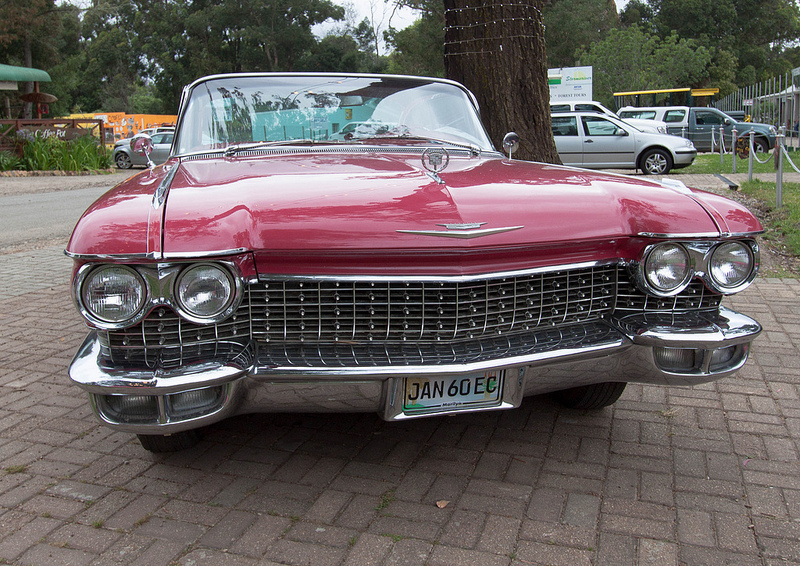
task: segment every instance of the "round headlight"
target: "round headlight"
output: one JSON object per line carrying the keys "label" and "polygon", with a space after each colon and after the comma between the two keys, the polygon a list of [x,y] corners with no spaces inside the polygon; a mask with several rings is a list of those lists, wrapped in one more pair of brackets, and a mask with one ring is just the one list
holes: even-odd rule
{"label": "round headlight", "polygon": [[683,288],[690,278],[692,273],[691,261],[688,252],[683,246],[673,243],[663,243],[653,247],[647,255],[643,265],[644,275],[648,283],[656,292],[667,294],[678,292]]}
{"label": "round headlight", "polygon": [[146,289],[143,280],[135,270],[125,266],[108,265],[93,270],[83,282],[81,290],[81,301],[84,307],[91,315],[104,322],[117,323],[126,321],[134,317],[141,309],[145,301]]}
{"label": "round headlight", "polygon": [[181,273],[176,284],[176,295],[178,303],[188,314],[200,318],[212,318],[222,313],[231,303],[235,288],[232,278],[225,269],[211,264],[201,264],[187,268]]}
{"label": "round headlight", "polygon": [[753,269],[753,256],[748,246],[740,242],[726,242],[717,246],[712,253],[709,264],[709,270],[712,278],[716,285],[723,289],[733,289],[748,281]]}

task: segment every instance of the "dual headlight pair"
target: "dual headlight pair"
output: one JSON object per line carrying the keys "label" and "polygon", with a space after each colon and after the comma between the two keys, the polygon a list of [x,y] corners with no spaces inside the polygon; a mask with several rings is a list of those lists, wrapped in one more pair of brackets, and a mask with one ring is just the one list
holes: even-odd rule
{"label": "dual headlight pair", "polygon": [[647,249],[641,263],[639,275],[646,291],[659,296],[673,296],[686,288],[695,274],[700,274],[708,286],[721,293],[728,294],[740,291],[752,282],[756,274],[758,265],[758,251],[755,243],[747,241],[727,241],[719,243],[688,243],[666,242],[654,245]]}
{"label": "dual headlight pair", "polygon": [[[100,323],[119,324],[132,322],[142,313],[149,297],[159,293],[153,290],[163,288],[163,283],[156,270],[151,273],[147,270],[138,271],[128,266],[108,264],[93,269],[78,279],[76,294],[81,310]],[[236,295],[236,283],[232,274],[225,268],[217,264],[203,263],[187,266],[168,279],[168,289],[160,294],[167,295],[167,302],[174,298],[174,305],[186,318],[199,322],[212,322],[230,310]]]}

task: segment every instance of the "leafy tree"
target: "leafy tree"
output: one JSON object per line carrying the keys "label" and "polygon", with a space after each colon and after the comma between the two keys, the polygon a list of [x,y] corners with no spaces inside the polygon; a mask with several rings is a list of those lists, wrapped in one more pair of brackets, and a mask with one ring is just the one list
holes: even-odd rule
{"label": "leafy tree", "polygon": [[317,44],[311,27],[330,18],[341,19],[345,10],[327,0],[128,0],[136,5],[138,13],[148,15],[137,19],[134,26],[143,52],[149,61],[148,72],[153,76],[159,93],[170,107],[176,108],[182,86],[200,76],[213,73],[251,71],[290,71],[295,69],[300,59]]}
{"label": "leafy tree", "polygon": [[676,85],[700,85],[708,76],[707,67],[711,60],[711,53],[705,47],[699,46],[692,40],[679,39],[675,34],[664,40],[644,32],[635,25],[627,28],[611,30],[606,39],[593,45],[589,50],[581,54],[580,59],[583,64],[591,65],[595,68],[593,84],[595,98],[608,104],[612,104],[612,95],[614,91],[672,88]]}
{"label": "leafy tree", "polygon": [[445,73],[444,66],[444,4],[442,0],[437,0],[426,3],[426,8],[416,22],[402,30],[391,28],[385,32],[385,42],[394,49],[389,58],[389,64],[388,71],[392,73],[443,77]]}
{"label": "leafy tree", "polygon": [[60,21],[54,0],[4,0],[0,5],[0,49],[6,50],[4,56],[25,66],[32,66],[35,51],[44,62],[44,57],[54,55],[54,48],[52,40],[60,25]]}
{"label": "leafy tree", "polygon": [[57,102],[50,104],[48,117],[65,115],[70,113],[75,103],[75,98],[78,93],[90,90],[90,85],[85,85],[80,74],[85,62],[85,58],[80,31],[80,11],[77,7],[70,5],[63,5],[58,13],[60,20],[60,25],[55,28],[49,39],[52,51],[47,60],[37,64],[50,73],[52,82],[40,85],[41,89],[57,97]]}
{"label": "leafy tree", "polygon": [[[738,87],[736,83],[737,67],[737,60],[735,55],[729,51],[722,49],[711,49],[712,58],[708,68],[708,77],[707,84],[719,88],[719,96],[724,97],[736,91]],[[743,84],[752,84],[750,81]]]}
{"label": "leafy tree", "polygon": [[330,34],[309,49],[298,61],[296,70],[318,72],[380,72],[384,70],[384,61],[380,59],[376,61],[374,55],[371,50],[365,51],[360,49],[355,39],[349,34],[340,35]]}
{"label": "leafy tree", "polygon": [[133,24],[136,18],[136,7],[126,0],[120,0],[116,3],[96,3],[85,12],[81,25],[81,31],[85,46],[85,65],[82,72],[84,81],[91,86],[88,92],[80,97],[88,110],[121,111],[129,112],[131,108],[129,97],[144,71],[144,62],[137,54]]}
{"label": "leafy tree", "polygon": [[656,31],[654,22],[655,12],[651,6],[644,0],[630,0],[624,7],[619,14],[620,23],[624,26],[638,25],[642,30],[653,33]]}
{"label": "leafy tree", "polygon": [[[60,20],[54,0],[4,0],[0,5],[0,56],[5,63],[29,67],[43,68],[50,67],[47,63],[54,60],[57,54],[54,39],[59,32]],[[33,92],[33,83],[24,83],[24,92]],[[31,117],[31,105],[27,104],[25,110],[26,117]]]}
{"label": "leafy tree", "polygon": [[603,39],[609,31],[618,25],[618,17],[614,0],[557,0],[544,10],[545,34],[547,45],[547,58],[549,67],[566,67],[576,65],[576,53]]}
{"label": "leafy tree", "polygon": [[696,39],[706,46],[713,42],[728,41],[737,22],[737,11],[736,0],[650,0],[656,14],[655,22],[660,35],[665,38],[675,31],[680,37]]}
{"label": "leafy tree", "polygon": [[[680,37],[694,39],[708,48],[719,48],[734,54],[741,69],[752,68],[761,70],[762,79],[775,74],[783,67],[780,63],[782,51],[797,40],[800,33],[800,10],[794,0],[649,0],[656,14],[654,21],[659,32],[664,37],[675,31]],[[737,81],[747,84],[740,75]]]}

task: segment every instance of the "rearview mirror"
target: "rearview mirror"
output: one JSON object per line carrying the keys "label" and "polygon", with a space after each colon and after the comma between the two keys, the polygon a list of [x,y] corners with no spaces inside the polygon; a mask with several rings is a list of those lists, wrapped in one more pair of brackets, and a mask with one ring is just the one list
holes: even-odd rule
{"label": "rearview mirror", "polygon": [[339,95],[340,107],[346,107],[359,106],[363,105],[363,97],[359,95]]}
{"label": "rearview mirror", "polygon": [[514,132],[509,132],[504,136],[503,141],[503,148],[508,155],[510,161],[511,155],[519,149],[520,139],[519,135]]}
{"label": "rearview mirror", "polygon": [[141,133],[133,137],[131,143],[131,147],[134,152],[144,156],[147,160],[149,168],[154,168],[155,164],[150,159],[150,155],[155,147],[151,137],[147,134]]}

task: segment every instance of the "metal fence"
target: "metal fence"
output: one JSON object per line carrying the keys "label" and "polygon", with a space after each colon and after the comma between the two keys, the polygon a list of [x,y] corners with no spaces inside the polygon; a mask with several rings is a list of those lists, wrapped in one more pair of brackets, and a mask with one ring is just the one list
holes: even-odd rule
{"label": "metal fence", "polygon": [[783,127],[786,133],[786,145],[793,147],[798,146],[798,133],[800,121],[800,67],[784,75],[775,77],[741,89],[716,102],[714,106],[724,112],[735,112],[742,113],[752,121],[770,124],[778,128]]}
{"label": "metal fence", "polygon": [[732,154],[732,173],[737,174],[737,156],[748,158],[748,182],[753,180],[754,162],[765,164],[775,159],[776,187],[776,206],[779,208],[783,206],[783,186],[784,170],[790,168],[800,175],[800,168],[794,163],[793,154],[797,160],[798,151],[787,151],[787,134],[783,127],[779,128],[774,151],[770,153],[762,153],[760,158],[755,149],[753,130],[738,132],[735,127],[730,134],[730,139],[726,140],[726,133],[721,125],[718,134],[712,128],[712,142],[715,153],[718,149],[720,156],[720,166],[724,166],[724,154]]}

